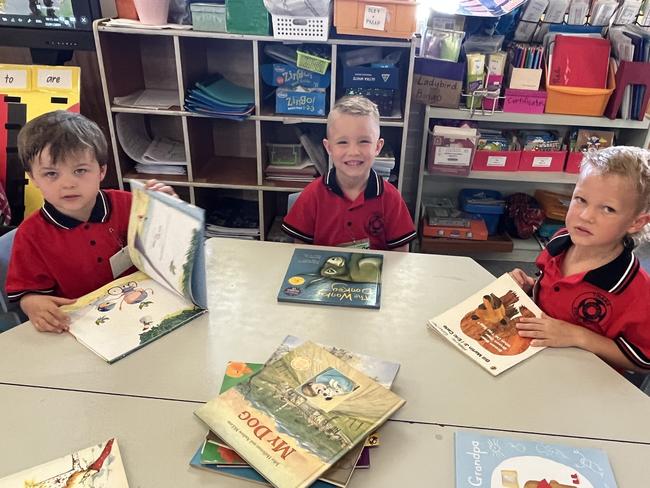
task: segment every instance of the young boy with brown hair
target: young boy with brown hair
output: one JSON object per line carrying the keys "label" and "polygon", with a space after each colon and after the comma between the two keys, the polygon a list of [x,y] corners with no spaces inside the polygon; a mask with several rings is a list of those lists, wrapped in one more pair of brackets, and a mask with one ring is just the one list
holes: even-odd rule
{"label": "young boy with brown hair", "polygon": [[520,336],[531,338],[533,346],[565,347],[575,346],[592,352],[617,369],[650,372],[650,279],[633,253],[634,239],[644,240],[650,220],[650,167],[648,151],[632,147],[612,147],[585,155],[566,218],[566,228],[559,231],[549,242],[536,261],[541,274],[536,281],[517,268],[510,273],[525,291],[532,290],[535,301],[545,313],[541,318],[523,318],[518,326]]}
{"label": "young boy with brown hair", "polygon": [[[131,202],[130,192],[114,190],[100,190],[100,184],[106,175],[108,156],[106,139],[97,125],[80,114],[64,111],[54,111],[37,117],[25,125],[18,135],[18,149],[20,158],[34,185],[42,191],[45,202],[42,208],[27,218],[19,227],[15,236],[7,276],[6,288],[9,299],[13,301],[20,300],[20,306],[34,326],[40,331],[61,332],[68,330],[69,317],[59,310],[59,306],[72,303],[79,297],[104,285],[125,272],[112,259],[126,244]],[[173,188],[151,180],[147,184],[147,188],[175,195]]]}
{"label": "young boy with brown hair", "polygon": [[327,137],[322,141],[334,165],[326,175],[309,184],[302,192],[283,222],[283,230],[298,241],[310,244],[404,251],[408,251],[408,243],[416,237],[413,221],[401,196],[394,186],[383,181],[372,168],[374,160],[383,147],[384,140],[380,138],[379,113],[375,104],[362,96],[350,96],[340,99],[329,113],[327,121]]}

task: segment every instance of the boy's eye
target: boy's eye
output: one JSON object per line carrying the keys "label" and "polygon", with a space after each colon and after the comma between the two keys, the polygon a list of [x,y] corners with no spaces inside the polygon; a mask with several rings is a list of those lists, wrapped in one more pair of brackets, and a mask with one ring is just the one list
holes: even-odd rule
{"label": "boy's eye", "polygon": [[79,168],[75,170],[75,174],[83,174],[87,173],[88,170],[85,168]]}
{"label": "boy's eye", "polygon": [[57,173],[53,171],[47,171],[49,172],[45,172],[44,175],[47,178],[52,178],[57,176]]}
{"label": "boy's eye", "polygon": [[580,203],[584,203],[585,201],[582,197],[578,196],[574,196],[574,200]]}
{"label": "boy's eye", "polygon": [[605,213],[616,213],[616,210],[613,208],[608,206],[604,206],[603,208]]}

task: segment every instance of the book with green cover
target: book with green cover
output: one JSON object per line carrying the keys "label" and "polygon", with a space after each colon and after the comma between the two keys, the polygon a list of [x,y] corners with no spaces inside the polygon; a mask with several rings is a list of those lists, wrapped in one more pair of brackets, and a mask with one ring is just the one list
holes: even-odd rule
{"label": "book with green cover", "polygon": [[196,410],[195,414],[273,485],[285,488],[308,486],[345,454],[386,421],[388,417],[404,404],[404,400],[317,345],[306,342],[267,366],[244,382],[236,385]]}
{"label": "book with green cover", "polygon": [[380,308],[381,288],[381,275],[384,255],[338,251],[328,251],[316,249],[295,249],[278,295],[278,301],[369,308]]}

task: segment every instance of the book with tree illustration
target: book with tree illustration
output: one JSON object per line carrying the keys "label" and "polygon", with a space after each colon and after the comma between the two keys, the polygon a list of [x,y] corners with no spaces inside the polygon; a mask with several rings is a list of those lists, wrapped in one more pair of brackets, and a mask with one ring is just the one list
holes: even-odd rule
{"label": "book with tree illustration", "polygon": [[4,488],[65,488],[75,486],[85,486],[97,488],[129,488],[119,449],[116,439],[110,439],[102,443],[73,453],[60,458],[22,471],[0,479],[0,486]]}
{"label": "book with tree illustration", "polygon": [[381,275],[384,255],[338,251],[329,251],[314,249],[295,249],[286,274],[278,295],[278,301],[370,308],[379,308],[381,295]]}
{"label": "book with tree illustration", "polygon": [[194,412],[203,421],[271,484],[285,488],[308,486],[388,419],[388,417],[404,404],[404,400],[314,343],[306,342],[265,367],[245,381],[234,386]]}
{"label": "book with tree illustration", "polygon": [[540,317],[542,312],[528,295],[521,290],[515,281],[506,273],[475,294],[438,316],[429,320],[428,327],[441,335],[482,367],[495,376],[540,351],[544,347],[531,347],[530,339],[519,336],[516,325],[521,317]]}
{"label": "book with tree illustration", "polygon": [[145,190],[142,182],[130,181],[133,197],[128,232],[128,254],[139,271],[119,278],[77,300],[74,304],[61,308],[71,316],[70,332],[76,339],[108,362],[112,363],[204,313],[207,307],[204,261],[204,210],[163,193]]}
{"label": "book with tree illustration", "polygon": [[547,443],[538,441],[506,437],[498,437],[483,435],[476,432],[469,432],[458,431],[455,436],[456,488],[479,486],[507,488],[616,488],[616,482],[606,453],[600,449]]}

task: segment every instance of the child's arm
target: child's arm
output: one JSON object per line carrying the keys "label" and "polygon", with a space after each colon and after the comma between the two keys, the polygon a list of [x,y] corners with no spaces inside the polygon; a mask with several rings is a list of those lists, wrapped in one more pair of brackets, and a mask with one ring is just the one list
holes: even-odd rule
{"label": "child's arm", "polygon": [[577,347],[591,352],[598,356],[614,368],[638,371],[647,373],[647,370],[643,370],[634,364],[626,357],[613,340],[599,334],[581,326],[558,320],[543,314],[541,318],[534,317],[530,318],[520,318],[517,327],[520,336],[532,339],[531,346],[563,347]]}
{"label": "child's arm", "polygon": [[36,329],[42,332],[54,332],[59,333],[68,331],[69,327],[70,319],[66,314],[59,309],[59,306],[73,303],[77,300],[48,295],[36,294],[32,293],[23,296],[20,301],[20,305],[22,309]]}
{"label": "child's arm", "polygon": [[155,179],[149,179],[145,184],[145,188],[149,190],[155,191],[159,191],[170,195],[178,199],[178,195],[175,192],[171,186],[165,184],[160,182]]}
{"label": "child's arm", "polygon": [[529,276],[522,270],[518,268],[516,268],[509,272],[509,275],[516,281],[519,286],[526,294],[530,294],[535,283],[535,279]]}

